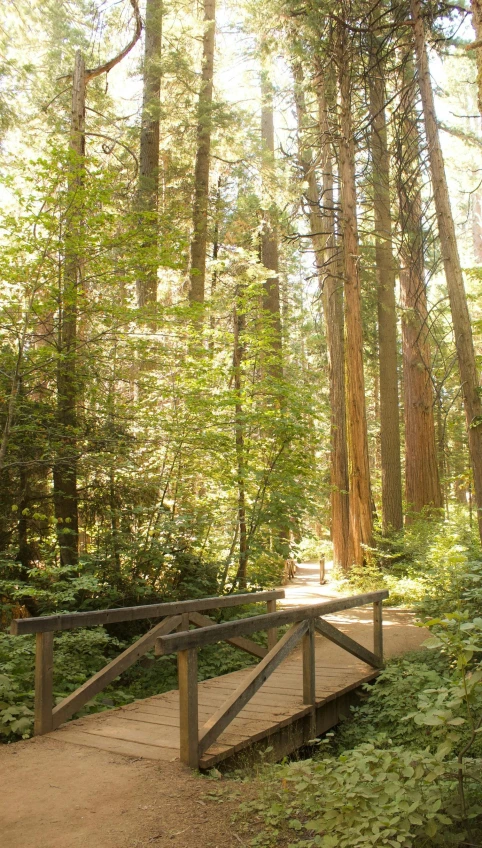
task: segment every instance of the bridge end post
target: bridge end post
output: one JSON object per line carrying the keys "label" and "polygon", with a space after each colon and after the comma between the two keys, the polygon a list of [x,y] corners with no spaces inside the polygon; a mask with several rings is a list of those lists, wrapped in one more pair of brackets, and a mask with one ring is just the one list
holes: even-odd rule
{"label": "bridge end post", "polygon": [[316,737],[316,675],[315,652],[315,622],[312,617],[308,622],[308,627],[307,631],[303,637],[302,648],[303,695],[303,703],[311,705],[312,709],[309,719],[308,738],[304,740],[308,742]]}
{"label": "bridge end post", "polygon": [[374,602],[373,607],[374,640],[374,653],[378,660],[381,668],[383,665],[383,605],[381,600]]}
{"label": "bridge end post", "polygon": [[[269,628],[267,631],[267,640],[268,652],[272,650],[275,646],[277,642],[278,638],[278,632],[276,628]],[[267,613],[275,613],[277,609],[276,599],[272,599],[267,601]]]}
{"label": "bridge end post", "polygon": [[303,703],[314,705],[316,700],[315,687],[315,634],[314,619],[310,619],[308,623],[308,629],[303,638],[302,648],[303,670]]}
{"label": "bridge end post", "polygon": [[198,715],[198,671],[197,648],[178,651],[178,676],[179,698],[180,734],[180,761],[196,770],[199,766]]}
{"label": "bridge end post", "polygon": [[53,631],[37,632],[36,640],[35,679],[34,714],[34,736],[49,733],[53,728]]}

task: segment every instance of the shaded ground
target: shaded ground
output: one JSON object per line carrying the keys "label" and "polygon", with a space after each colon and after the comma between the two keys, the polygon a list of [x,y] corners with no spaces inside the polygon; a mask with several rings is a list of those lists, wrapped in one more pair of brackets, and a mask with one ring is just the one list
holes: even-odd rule
{"label": "shaded ground", "polygon": [[[234,802],[223,798],[223,781],[213,781],[194,775],[177,761],[160,762],[128,757],[44,737],[0,747],[0,822],[1,844],[13,848],[144,848],[148,846],[187,848],[227,848],[245,844],[230,822]],[[387,656],[416,648],[426,637],[426,633],[413,625],[411,615],[406,610],[384,610]],[[292,584],[286,588],[286,605],[308,604],[337,596],[330,584],[320,586],[317,566],[304,563]],[[362,643],[368,644],[372,620],[370,608],[346,611],[330,618]],[[218,794],[214,801],[207,796],[213,792]]]}
{"label": "shaded ground", "polygon": [[209,799],[209,793],[222,791],[222,782],[197,777],[179,763],[161,763],[121,756],[85,747],[62,743],[46,738],[38,738],[0,748],[0,844],[6,848],[155,848],[194,848],[230,848],[241,844],[233,834],[230,823],[232,804],[226,801]]}

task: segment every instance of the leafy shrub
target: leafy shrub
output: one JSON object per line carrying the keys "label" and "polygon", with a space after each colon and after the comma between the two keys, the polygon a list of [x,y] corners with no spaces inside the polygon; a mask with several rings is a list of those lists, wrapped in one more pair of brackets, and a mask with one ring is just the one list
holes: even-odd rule
{"label": "leafy shrub", "polygon": [[266,775],[261,798],[244,806],[244,814],[256,812],[265,827],[264,831],[251,841],[251,845],[281,845],[281,837],[285,837],[290,848],[356,848],[410,848],[427,844],[421,840],[433,837],[453,822],[443,811],[445,796],[450,787],[445,777],[445,766],[440,758],[426,751],[415,751],[399,747],[381,749],[370,743],[365,743],[337,757],[297,762],[274,768]]}
{"label": "leafy shrub", "polygon": [[425,650],[410,653],[390,661],[373,684],[365,684],[362,704],[352,708],[350,718],[342,722],[333,738],[334,750],[339,753],[346,748],[351,748],[362,743],[375,740],[380,747],[389,747],[394,744],[417,748],[424,748],[431,745],[431,734],[429,728],[405,721],[406,715],[416,709],[422,691],[430,688],[434,689],[448,684],[450,673],[449,661],[438,653]]}
{"label": "leafy shrub", "polygon": [[328,546],[327,542],[315,536],[305,536],[296,547],[296,553],[298,558],[301,562],[306,561],[318,561],[320,557],[326,554]]}
{"label": "leafy shrub", "polygon": [[[33,728],[35,641],[31,636],[15,637],[0,632],[0,741],[10,741],[31,736]],[[121,647],[118,642],[110,637],[102,627],[91,630],[76,630],[56,635],[54,639],[54,696],[56,701],[63,699],[103,666],[114,653],[118,653]],[[81,715],[131,700],[131,696],[119,689],[109,687],[81,711]]]}
{"label": "leafy shrub", "polygon": [[285,560],[280,554],[273,552],[263,552],[251,564],[249,570],[249,580],[251,588],[266,587],[266,588],[279,586],[283,580]]}

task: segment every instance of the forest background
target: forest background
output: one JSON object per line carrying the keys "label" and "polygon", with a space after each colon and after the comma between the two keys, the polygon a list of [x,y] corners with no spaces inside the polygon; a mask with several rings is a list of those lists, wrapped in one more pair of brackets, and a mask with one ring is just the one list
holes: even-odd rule
{"label": "forest background", "polygon": [[[5,742],[31,735],[34,644],[6,635],[11,618],[196,597],[279,585],[287,557],[333,559],[335,571],[348,589],[390,587],[394,602],[419,605],[425,617],[464,625],[478,619],[482,493],[482,413],[478,373],[481,362],[482,181],[481,177],[482,13],[476,0],[471,7],[453,3],[344,0],[334,8],[328,2],[278,0],[190,3],[172,0],[27,4],[20,0],[5,5],[0,31],[0,142],[1,148],[0,441],[0,733]],[[136,624],[67,633],[56,637],[55,696],[64,697],[143,631]],[[100,709],[176,685],[173,661],[148,658],[87,708]],[[219,674],[246,663],[231,647],[203,653],[201,675]],[[461,640],[463,675],[471,675],[476,648],[462,648]]]}

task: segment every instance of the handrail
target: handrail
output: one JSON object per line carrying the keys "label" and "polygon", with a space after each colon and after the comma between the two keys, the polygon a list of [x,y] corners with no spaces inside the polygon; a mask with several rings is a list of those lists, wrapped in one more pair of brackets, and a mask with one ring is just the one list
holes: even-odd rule
{"label": "handrail", "polygon": [[[76,613],[17,620],[12,621],[11,632],[14,636],[36,633],[35,691],[34,714],[34,735],[41,735],[56,729],[154,646],[157,638],[177,628],[183,630],[189,628],[190,623],[202,627],[213,622],[208,617],[199,614],[201,610],[219,609],[252,603],[265,602],[269,612],[276,610],[276,600],[285,597],[285,590],[268,590],[262,592],[204,598],[184,601],[105,610],[86,613]],[[77,689],[53,708],[53,635],[56,630],[64,631],[70,629],[124,621],[157,618],[163,617],[161,621]],[[231,644],[259,658],[263,658],[277,641],[276,628],[269,628],[268,633],[268,649],[244,637],[228,639]]]}
{"label": "handrail", "polygon": [[[316,737],[315,631],[378,670],[383,664],[382,601],[390,596],[388,591],[384,590],[281,611],[202,627],[190,632],[187,626],[183,626],[182,631],[174,634],[158,636],[155,641],[157,655],[178,653],[178,670],[180,733],[180,760],[192,768],[198,768],[202,756],[234,719],[278,666],[301,641],[303,674],[302,693],[303,703],[310,706],[308,713],[310,727],[307,739]],[[265,628],[272,633],[285,624],[291,624],[291,628],[268,651],[258,664],[252,668],[237,688],[199,730],[197,654],[198,648],[224,640],[242,639],[247,635]],[[324,615],[358,607],[369,603],[373,603],[373,653],[320,617]]]}
{"label": "handrail", "polygon": [[74,628],[95,626],[174,615],[197,611],[226,608],[241,605],[276,600],[286,597],[283,589],[249,593],[218,596],[184,601],[116,608],[103,610],[16,619],[11,622],[10,633],[14,635],[21,635],[69,630]]}
{"label": "handrail", "polygon": [[225,622],[193,631],[187,631],[159,637],[156,642],[156,654],[164,655],[194,648],[198,648],[234,637],[253,633],[268,628],[279,627],[328,614],[337,612],[372,603],[379,602],[389,597],[389,592],[384,590],[323,602],[308,606],[296,607],[278,612]]}

